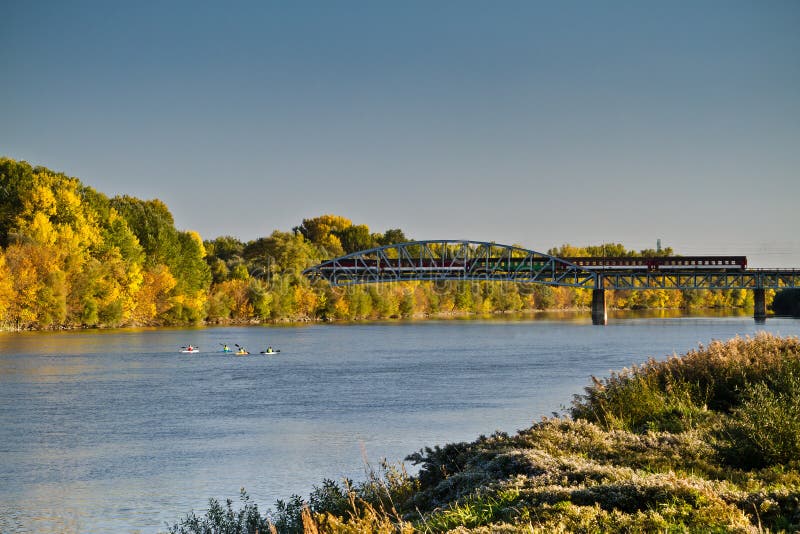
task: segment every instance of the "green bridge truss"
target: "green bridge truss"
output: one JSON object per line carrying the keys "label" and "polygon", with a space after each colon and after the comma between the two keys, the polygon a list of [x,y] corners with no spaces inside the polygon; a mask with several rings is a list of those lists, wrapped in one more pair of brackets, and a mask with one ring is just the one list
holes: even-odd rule
{"label": "green bridge truss", "polygon": [[485,242],[458,240],[431,240],[394,244],[356,252],[326,261],[304,271],[305,275],[313,279],[324,279],[336,286],[404,281],[510,281],[583,288],[595,288],[597,283],[597,273],[550,255],[517,247]]}

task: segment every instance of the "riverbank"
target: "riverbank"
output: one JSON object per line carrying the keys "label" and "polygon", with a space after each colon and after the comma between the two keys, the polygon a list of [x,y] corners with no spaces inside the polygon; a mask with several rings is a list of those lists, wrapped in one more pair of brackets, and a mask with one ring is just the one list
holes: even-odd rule
{"label": "riverbank", "polygon": [[463,532],[536,532],[657,531],[794,532],[800,527],[800,340],[761,334],[755,337],[712,343],[684,355],[620,371],[585,388],[566,416],[546,419],[514,435],[499,433],[472,441],[427,448],[406,458],[421,469],[411,477],[401,467],[384,465],[372,471],[366,481],[355,485],[326,480],[306,499],[292,498],[264,516],[245,498],[239,510],[214,503],[205,517],[192,516],[172,527],[171,532],[202,532],[206,529],[291,532],[443,532],[454,529]]}
{"label": "riverbank", "polygon": [[[585,307],[572,307],[553,309],[533,309],[514,311],[497,311],[486,313],[458,311],[431,313],[418,313],[408,317],[368,318],[349,320],[305,317],[289,319],[263,320],[254,319],[242,320],[206,321],[193,325],[170,324],[154,325],[144,325],[134,324],[122,326],[86,325],[52,325],[46,328],[26,327],[14,327],[7,325],[0,325],[0,333],[47,331],[115,330],[150,328],[211,327],[282,326],[299,326],[311,324],[360,324],[408,321],[471,320],[504,319],[523,318],[521,319],[542,318],[551,319],[589,317],[590,309]],[[608,308],[609,318],[649,317],[653,318],[749,316],[753,313],[752,308],[732,307],[715,307],[711,308],[670,308],[622,309]]]}

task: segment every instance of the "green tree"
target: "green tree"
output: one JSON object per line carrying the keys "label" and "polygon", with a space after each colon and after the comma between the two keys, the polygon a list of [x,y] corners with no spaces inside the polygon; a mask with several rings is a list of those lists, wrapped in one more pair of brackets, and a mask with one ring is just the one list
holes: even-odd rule
{"label": "green tree", "polygon": [[540,284],[536,284],[533,288],[534,300],[536,308],[541,310],[553,308],[555,305],[555,295],[552,287]]}
{"label": "green tree", "polygon": [[405,318],[413,316],[415,311],[415,301],[413,288],[406,288],[403,292],[402,297],[399,303],[399,310],[400,316]]}
{"label": "green tree", "polygon": [[382,246],[395,244],[400,243],[409,242],[404,233],[401,229],[388,229],[383,235],[376,239],[377,243]]}
{"label": "green tree", "polygon": [[458,282],[455,297],[455,308],[461,311],[474,311],[474,301],[472,291],[472,284],[468,282]]}
{"label": "green tree", "polygon": [[245,245],[239,240],[231,236],[222,236],[212,240],[204,241],[204,246],[209,257],[219,258],[226,262],[235,258],[240,258],[244,256]]}
{"label": "green tree", "polygon": [[111,199],[111,204],[125,220],[139,241],[145,252],[147,258],[146,262],[149,267],[159,264],[169,265],[176,259],[180,252],[178,232],[175,228],[173,217],[166,205],[161,201],[157,199],[145,201],[125,195],[121,197],[115,197]]}
{"label": "green tree", "polygon": [[7,247],[16,227],[17,215],[23,211],[23,197],[34,188],[34,172],[32,166],[26,162],[20,162],[4,157],[0,157],[0,246]]}
{"label": "green tree", "polygon": [[340,231],[352,225],[351,220],[344,217],[330,214],[307,219],[303,219],[302,224],[294,229],[297,232],[301,233],[307,240],[319,245],[324,244],[327,236],[334,232]]}
{"label": "green tree", "polygon": [[254,312],[258,318],[264,320],[270,317],[272,310],[273,295],[267,289],[262,282],[256,279],[250,279],[247,290],[247,297],[253,308]]}
{"label": "green tree", "polygon": [[303,270],[317,263],[321,260],[320,250],[301,235],[276,231],[270,235],[272,254],[269,256],[274,257],[279,270],[283,273],[291,273],[298,277]]}
{"label": "green tree", "polygon": [[245,280],[250,279],[250,275],[247,268],[244,264],[238,264],[230,273],[230,279]]}
{"label": "green tree", "polygon": [[353,224],[348,218],[330,214],[317,217],[303,220],[301,225],[293,229],[296,234],[300,234],[308,241],[324,250],[328,257],[340,256],[343,252],[342,244],[335,233],[343,230]]}
{"label": "green tree", "polygon": [[333,232],[335,236],[339,239],[345,253],[350,253],[373,248],[377,245],[370,233],[369,228],[365,225],[352,225],[340,230]]}
{"label": "green tree", "polygon": [[176,298],[175,316],[181,321],[197,322],[205,318],[205,306],[211,279],[210,267],[205,261],[205,251],[202,240],[196,232],[178,232],[179,256],[172,261],[170,266],[177,282],[175,290]]}

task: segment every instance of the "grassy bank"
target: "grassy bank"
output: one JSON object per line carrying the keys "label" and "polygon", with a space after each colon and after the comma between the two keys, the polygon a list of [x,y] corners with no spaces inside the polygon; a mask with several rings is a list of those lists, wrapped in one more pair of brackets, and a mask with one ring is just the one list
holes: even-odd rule
{"label": "grassy bank", "polygon": [[594,381],[575,400],[568,416],[546,419],[515,435],[500,433],[470,442],[425,449],[406,458],[421,469],[411,477],[399,466],[381,465],[362,483],[324,481],[306,500],[296,496],[264,515],[243,495],[241,504],[211,502],[211,508],[205,516],[191,515],[169,529],[173,532],[283,532],[287,533],[422,532],[795,532],[800,526],[800,339],[766,335],[715,343],[664,361],[653,361]]}

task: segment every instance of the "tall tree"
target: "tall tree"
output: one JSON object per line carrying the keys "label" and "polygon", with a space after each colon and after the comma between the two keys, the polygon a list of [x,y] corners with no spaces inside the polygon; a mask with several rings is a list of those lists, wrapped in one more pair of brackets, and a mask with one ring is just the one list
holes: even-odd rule
{"label": "tall tree", "polygon": [[125,220],[143,248],[147,258],[146,263],[150,266],[160,264],[169,265],[172,260],[177,257],[180,251],[180,246],[178,242],[178,232],[175,227],[172,215],[166,205],[158,199],[145,201],[126,195],[121,197],[115,197],[111,199],[111,205]]}
{"label": "tall tree", "polygon": [[300,233],[309,241],[325,250],[326,254],[331,257],[340,255],[343,251],[342,245],[336,233],[341,231],[352,225],[351,220],[344,217],[330,214],[326,214],[318,217],[303,220],[301,225],[295,228],[295,233]]}
{"label": "tall tree", "polygon": [[377,244],[370,233],[368,226],[364,225],[352,225],[340,230],[335,231],[334,235],[339,238],[343,249],[345,253],[349,253],[372,248]]}

